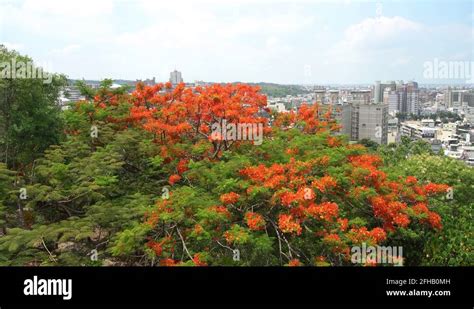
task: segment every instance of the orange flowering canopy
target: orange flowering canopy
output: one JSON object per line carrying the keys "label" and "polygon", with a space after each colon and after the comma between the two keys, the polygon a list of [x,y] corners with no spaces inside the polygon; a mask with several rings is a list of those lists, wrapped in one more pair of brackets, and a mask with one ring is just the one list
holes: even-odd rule
{"label": "orange flowering canopy", "polygon": [[229,124],[267,124],[267,118],[258,116],[260,111],[266,106],[266,96],[260,94],[258,88],[242,84],[216,84],[206,87],[187,88],[182,84],[177,85],[173,90],[170,83],[152,86],[146,86],[138,84],[131,98],[130,121],[154,134],[156,142],[166,147],[174,155],[182,156],[182,153],[176,153],[176,150],[169,149],[171,144],[186,142],[196,144],[203,140],[209,141],[212,145],[209,157],[216,157],[223,151],[229,149],[238,140],[231,140],[223,138],[217,133],[213,134],[213,125],[224,127]]}
{"label": "orange flowering canopy", "polygon": [[274,125],[283,128],[290,128],[296,126],[301,127],[303,132],[308,133],[315,133],[329,131],[339,131],[340,126],[332,115],[332,108],[322,108],[322,106],[318,104],[307,105],[309,104],[302,104],[297,113],[291,111],[288,113],[280,113],[276,119]]}
{"label": "orange flowering canopy", "polygon": [[[430,183],[421,183],[415,177],[399,178],[384,171],[381,158],[368,152],[363,145],[349,145],[343,137],[334,134],[340,128],[330,114],[316,105],[303,105],[297,113],[278,114],[262,146],[248,144],[244,147],[232,148],[224,145],[221,160],[207,160],[179,161],[177,175],[171,175],[169,182],[173,184],[169,200],[158,199],[156,208],[148,212],[145,223],[152,236],[147,241],[147,248],[153,249],[150,253],[168,265],[184,264],[197,265],[351,265],[351,247],[365,245],[400,245],[414,241],[403,235],[434,233],[442,228],[441,218],[430,206],[430,199],[442,197],[449,186]],[[208,88],[186,89],[181,85],[173,90],[159,85],[154,87],[138,87],[132,98],[131,119],[145,130],[153,132],[159,145],[166,145],[170,142],[194,142],[201,139],[214,144],[225,142],[210,139],[210,123],[226,119],[233,122],[267,123],[257,113],[265,104],[265,99],[256,88],[242,85],[214,85]],[[173,244],[167,252],[164,245],[169,243]]]}

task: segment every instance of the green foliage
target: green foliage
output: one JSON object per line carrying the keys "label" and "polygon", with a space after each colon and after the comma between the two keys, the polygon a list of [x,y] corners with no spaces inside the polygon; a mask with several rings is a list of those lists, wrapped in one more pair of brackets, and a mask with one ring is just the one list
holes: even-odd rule
{"label": "green foliage", "polygon": [[[22,186],[26,188],[28,197],[25,201],[18,199],[19,188],[14,188],[14,173],[6,169],[5,165],[0,163],[0,226],[3,230],[0,237],[0,265],[113,265],[129,262],[123,256],[116,258],[117,253],[125,238],[121,233],[141,222],[146,211],[153,203],[152,196],[159,192],[162,172],[159,168],[152,168],[149,157],[158,151],[150,147],[148,136],[134,130],[117,130],[117,125],[111,123],[99,122],[91,118],[91,112],[95,115],[96,108],[92,104],[88,106],[78,105],[75,109],[65,112],[66,128],[79,134],[69,135],[61,144],[52,146],[44,152],[44,156],[36,161],[33,172],[22,179]],[[26,226],[21,226],[21,221],[16,213],[18,202],[23,206]],[[99,136],[93,139],[88,132],[92,122],[96,124],[99,130]],[[90,256],[93,249],[98,250],[99,260],[92,261]],[[108,114],[116,112],[112,109]]]}
{"label": "green foliage", "polygon": [[6,168],[5,164],[0,163],[0,233],[3,234],[6,232],[6,225],[8,218],[13,215],[13,208],[10,201],[14,198],[13,186],[14,182],[14,178],[15,172],[11,171]]}
{"label": "green foliage", "polygon": [[379,144],[369,139],[363,139],[359,141],[359,144],[363,145],[368,148],[374,151],[378,150]]}
{"label": "green foliage", "polygon": [[[0,265],[160,265],[165,261],[185,266],[204,265],[284,265],[297,258],[309,266],[348,265],[337,245],[331,244],[320,232],[343,238],[351,233],[347,230],[380,227],[381,219],[375,216],[370,198],[391,192],[380,192],[376,186],[366,185],[369,180],[381,176],[374,166],[353,166],[349,158],[367,153],[366,148],[329,145],[330,133],[306,134],[297,128],[273,130],[272,135],[259,146],[243,143],[234,149],[223,151],[219,158],[206,158],[210,144],[176,141],[167,156],[153,134],[134,127],[129,121],[131,104],[126,94],[126,88],[110,89],[112,80],[104,80],[98,89],[91,89],[79,81],[81,92],[92,102],[80,102],[60,114],[51,105],[58,88],[47,88],[32,81],[6,80],[0,82],[0,91],[16,90],[14,99],[2,100],[0,118],[15,121],[1,127],[0,154],[9,164],[0,163]],[[432,182],[449,184],[453,189],[453,199],[430,197],[430,209],[441,215],[444,228],[440,231],[434,231],[419,223],[426,219],[426,214],[417,215],[411,207],[407,211],[414,223],[393,230],[387,229],[387,243],[403,245],[408,265],[473,265],[472,242],[472,221],[474,178],[473,170],[457,161],[432,154],[428,143],[403,139],[401,144],[377,147],[368,141],[363,141],[370,151],[381,155],[385,163],[384,176],[395,181],[415,174],[420,183]],[[301,231],[291,234],[278,218],[287,211],[278,200],[280,194],[296,191],[307,180],[314,183],[316,212],[324,205],[336,203],[340,218],[349,218],[344,231],[340,221],[322,220],[324,213],[301,222]],[[272,183],[255,183],[242,175],[242,169],[258,166],[264,168],[275,165],[277,169],[286,164],[295,176],[276,192]],[[336,184],[336,190],[317,187],[324,176]],[[28,196],[25,201],[18,198],[20,188],[25,188]],[[35,94],[30,99],[25,88],[31,86]],[[2,48],[2,57],[17,55]],[[252,220],[261,220],[262,226],[252,226]],[[294,162],[311,163],[308,169]],[[62,138],[57,134],[59,129],[68,133]],[[91,136],[91,128],[97,128],[97,136]],[[95,251],[98,256],[97,260],[90,259]],[[29,166],[27,173],[19,165]],[[25,142],[20,137],[33,136]],[[303,179],[295,175],[303,171]],[[241,259],[235,258],[236,249]],[[23,112],[32,107],[32,113]]]}
{"label": "green foliage", "polygon": [[384,159],[384,162],[389,165],[395,165],[406,160],[408,158],[414,155],[427,154],[433,155],[430,144],[423,140],[419,140],[411,141],[408,137],[402,136],[400,144],[395,144],[393,143],[386,146],[379,146],[377,149],[377,153],[381,155]]}
{"label": "green foliage", "polygon": [[[404,160],[400,159],[401,155],[396,155],[387,161],[390,165],[388,169],[391,174],[404,176],[415,175],[421,181],[426,181],[444,183],[450,185],[452,189],[452,200],[447,192],[445,199],[433,203],[433,209],[440,214],[443,220],[443,229],[434,237],[425,235],[418,239],[418,244],[406,252],[416,253],[413,258],[423,265],[474,265],[474,231],[473,226],[474,202],[473,198],[474,186],[474,170],[461,162],[447,157],[430,155],[429,150],[424,153],[413,155]],[[393,153],[406,153],[407,149],[406,145],[401,145],[399,149],[395,149]],[[416,144],[408,147],[411,149],[416,148]]]}
{"label": "green foliage", "polygon": [[[62,86],[66,85],[66,77],[52,74],[50,83],[45,77],[50,73],[44,72],[43,78],[13,78],[11,71],[9,76],[0,78],[0,161],[15,169],[23,169],[34,161],[46,149],[51,145],[56,144],[62,139],[62,120],[60,116],[60,109],[57,103],[58,94]],[[7,50],[4,46],[0,44],[0,63],[21,63],[25,64],[32,63],[31,59],[16,52]],[[1,74],[8,72],[8,68],[2,68]]]}

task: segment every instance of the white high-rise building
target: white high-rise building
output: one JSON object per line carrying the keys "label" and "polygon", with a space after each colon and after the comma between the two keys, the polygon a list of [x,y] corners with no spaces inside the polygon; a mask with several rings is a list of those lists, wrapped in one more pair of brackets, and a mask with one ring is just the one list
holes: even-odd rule
{"label": "white high-rise building", "polygon": [[405,113],[418,115],[420,110],[419,94],[418,83],[414,82],[408,82],[406,85],[405,89],[406,93],[406,109],[401,111]]}
{"label": "white high-rise building", "polygon": [[408,91],[407,94],[406,98],[407,100],[406,109],[406,113],[418,115],[420,111],[419,96],[419,91],[417,90],[413,91]]}
{"label": "white high-rise building", "polygon": [[400,104],[400,96],[399,92],[389,89],[384,90],[383,99],[384,104],[387,104],[389,109],[389,113],[394,114],[398,113],[399,112]]}
{"label": "white high-rise building", "polygon": [[183,82],[183,80],[181,72],[174,70],[174,71],[170,73],[170,80],[169,80],[171,84],[176,85]]}

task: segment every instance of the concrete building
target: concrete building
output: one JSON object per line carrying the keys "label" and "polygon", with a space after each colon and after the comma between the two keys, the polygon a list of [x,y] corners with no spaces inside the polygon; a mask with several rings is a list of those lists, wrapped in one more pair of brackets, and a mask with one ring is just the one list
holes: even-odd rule
{"label": "concrete building", "polygon": [[183,82],[183,80],[181,72],[174,70],[174,71],[170,73],[170,78],[169,80],[171,84],[176,85]]}
{"label": "concrete building", "polygon": [[68,109],[70,103],[73,103],[78,101],[85,100],[85,96],[83,96],[77,86],[67,86],[62,89],[59,94],[58,103],[60,107],[64,110]]}
{"label": "concrete building", "polygon": [[406,84],[405,92],[406,90],[406,108],[402,109],[402,113],[405,113],[419,115],[420,109],[419,93],[418,84],[415,82],[410,82]]}
{"label": "concrete building", "polygon": [[456,89],[451,89],[451,87],[450,86],[445,94],[446,103],[448,108],[458,108],[464,106],[462,105],[467,106],[474,107],[474,92],[468,91],[470,90],[460,89],[462,90]]}
{"label": "concrete building", "polygon": [[335,89],[330,89],[332,90],[327,91],[327,100],[326,100],[328,104],[337,104],[341,103],[340,100],[339,90]]}
{"label": "concrete building", "polygon": [[466,122],[472,124],[470,125],[474,125],[474,107],[469,106],[465,108],[465,112],[464,114],[465,120]]}
{"label": "concrete building", "polygon": [[422,119],[421,121],[421,125],[424,127],[433,128],[435,128],[435,121],[432,119]]}
{"label": "concrete building", "polygon": [[371,91],[369,90],[350,90],[347,95],[347,102],[351,104],[367,104],[371,103]]}
{"label": "concrete building", "polygon": [[315,92],[316,96],[316,101],[325,103],[321,104],[321,113],[325,113],[329,107],[332,109],[332,116],[341,126],[339,133],[347,135],[351,141],[358,141],[362,139],[369,139],[380,144],[387,144],[388,126],[388,104],[375,104],[371,103],[371,99],[372,95],[371,90],[361,89],[348,89],[342,91],[336,90],[324,91],[320,90]]}
{"label": "concrete building", "polygon": [[392,81],[385,83],[381,83],[381,81],[376,81],[375,83],[374,90],[373,103],[380,103],[384,102],[384,93],[388,88],[388,91],[392,91],[395,90],[396,85],[394,81]]}
{"label": "concrete building", "polygon": [[337,90],[315,89],[314,96],[316,102],[320,103],[320,114],[326,113],[329,108],[331,109],[331,116],[342,126],[338,133],[347,135],[351,141],[359,141],[363,139],[368,139],[380,144],[387,144],[388,128],[388,104],[372,104],[372,91],[367,89],[349,89]]}
{"label": "concrete building", "polygon": [[320,104],[326,104],[326,90],[324,89],[317,89],[315,90],[314,91],[314,101]]}
{"label": "concrete building", "polygon": [[472,124],[474,124],[474,91],[465,89],[452,89],[450,86],[445,93],[446,105],[449,111],[456,113],[464,118],[465,122]]}
{"label": "concrete building", "polygon": [[396,91],[389,88],[388,88],[384,90],[383,99],[383,103],[388,105],[389,111],[390,114],[394,115],[399,112],[400,105],[401,99],[400,93]]}
{"label": "concrete building", "polygon": [[387,144],[388,126],[388,105],[384,104],[374,104],[367,103],[363,104],[351,104],[351,129],[350,140],[357,141],[364,139],[368,139],[381,144]]}
{"label": "concrete building", "polygon": [[331,118],[335,119],[341,126],[341,128],[337,134],[344,134],[350,136],[351,134],[351,105],[347,104],[325,104],[320,106],[319,115],[321,116],[326,113],[331,108]]}
{"label": "concrete building", "polygon": [[425,126],[422,122],[418,121],[406,121],[401,124],[400,131],[401,135],[404,136],[408,137],[412,139],[427,139],[425,140],[433,139],[436,137],[436,133],[437,129],[433,126],[429,127],[430,126]]}
{"label": "concrete building", "polygon": [[462,149],[463,153],[462,158],[469,166],[474,166],[474,146],[466,146],[462,147]]}
{"label": "concrete building", "polygon": [[419,115],[421,110],[420,106],[420,102],[418,84],[414,82],[403,83],[403,81],[400,81],[394,85],[392,83],[389,87],[385,87],[383,94],[383,102],[389,106],[389,113],[394,114],[398,113],[411,114]]}
{"label": "concrete building", "polygon": [[287,112],[286,108],[284,104],[285,103],[276,102],[274,103],[269,103],[267,107],[278,112]]}

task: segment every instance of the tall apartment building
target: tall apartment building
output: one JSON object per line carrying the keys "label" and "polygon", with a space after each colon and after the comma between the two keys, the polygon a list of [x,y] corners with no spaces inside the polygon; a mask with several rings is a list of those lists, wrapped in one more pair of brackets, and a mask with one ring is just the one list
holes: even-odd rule
{"label": "tall apartment building", "polygon": [[406,85],[405,89],[406,93],[406,108],[404,111],[402,108],[402,113],[405,113],[419,115],[420,111],[419,91],[418,87],[418,83],[414,82],[408,82]]}
{"label": "tall apartment building", "polygon": [[387,105],[389,109],[389,113],[397,114],[399,111],[401,99],[401,94],[395,90],[391,90],[390,88],[386,89],[385,90],[383,96],[383,103]]}
{"label": "tall apartment building", "polygon": [[351,131],[350,138],[354,141],[358,141],[364,139],[368,139],[380,144],[387,144],[388,132],[388,104],[373,104],[369,103],[361,104],[353,104],[352,102],[350,116]]}
{"label": "tall apartment building", "polygon": [[170,73],[170,78],[169,80],[171,84],[176,85],[183,82],[183,80],[181,72],[174,70],[174,71]]}
{"label": "tall apartment building", "polygon": [[[403,81],[400,81],[394,85],[393,82],[389,87],[385,87],[383,93],[383,98],[382,102],[388,105],[389,113],[395,113],[414,114],[418,115],[420,112],[420,104],[418,84],[414,82],[403,83]],[[377,83],[376,86],[377,89]]]}

